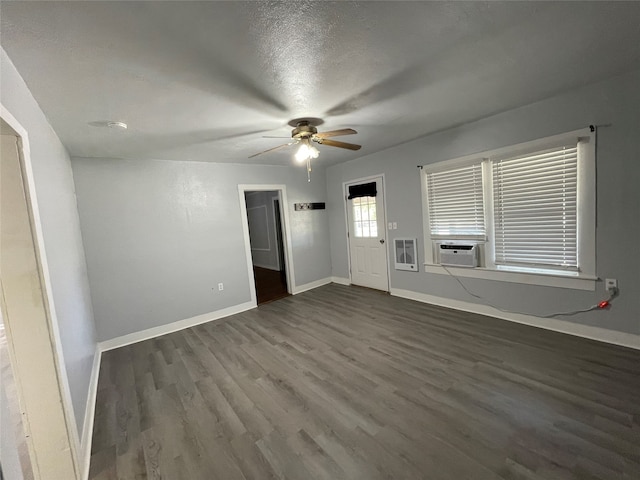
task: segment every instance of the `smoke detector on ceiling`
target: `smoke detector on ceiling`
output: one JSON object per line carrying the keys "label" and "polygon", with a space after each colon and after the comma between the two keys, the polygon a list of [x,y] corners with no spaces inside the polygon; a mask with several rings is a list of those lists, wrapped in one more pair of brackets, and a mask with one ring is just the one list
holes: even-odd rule
{"label": "smoke detector on ceiling", "polygon": [[110,128],[122,130],[126,130],[129,126],[125,123],[120,121],[94,121],[87,124],[94,127],[106,128]]}

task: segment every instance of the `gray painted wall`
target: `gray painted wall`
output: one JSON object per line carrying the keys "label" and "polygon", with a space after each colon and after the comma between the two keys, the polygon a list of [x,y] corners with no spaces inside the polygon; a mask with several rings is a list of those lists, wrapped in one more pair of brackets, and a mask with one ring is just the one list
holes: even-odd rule
{"label": "gray painted wall", "polygon": [[4,51],[2,49],[0,69],[0,97],[3,104],[28,132],[31,151],[31,159],[53,296],[67,375],[78,433],[82,432],[91,371],[96,344],[92,308],[87,273],[69,156],[24,82]]}
{"label": "gray painted wall", "polygon": [[[253,263],[257,266],[274,270],[279,270],[279,263],[278,250],[273,203],[273,198],[277,197],[278,191],[264,191],[262,192],[252,192],[246,196],[247,209],[250,231]],[[251,211],[254,212],[257,223],[252,225]]]}
{"label": "gray painted wall", "polygon": [[[640,236],[640,145],[637,140],[640,127],[640,71],[635,71],[478,121],[422,138],[396,147],[327,169],[327,191],[332,264],[332,274],[338,277],[349,278],[342,182],[356,178],[384,172],[386,179],[387,222],[398,222],[398,229],[388,233],[390,237],[417,237],[419,241],[419,262],[424,263],[424,248],[420,178],[417,165],[432,163],[583,128],[591,124],[599,125],[597,140],[597,274],[602,278],[618,278],[620,294],[609,311],[598,311],[562,318],[568,321],[636,334],[640,334],[640,297],[638,240]],[[464,278],[463,283],[473,292],[506,309],[534,315],[584,308],[605,297],[603,284],[599,283],[595,292],[590,292],[476,279]],[[391,287],[476,303],[476,299],[464,292],[454,279],[442,275],[396,271],[391,269]]]}
{"label": "gray painted wall", "polygon": [[[326,211],[294,212],[293,202],[324,201],[326,193],[325,176],[322,169],[315,170],[311,183],[307,183],[304,168],[237,165],[212,163],[74,158],[72,161],[97,329],[99,340],[105,340],[244,303],[251,299],[242,225],[238,184],[283,184],[287,187],[296,286],[330,276],[329,240]],[[219,292],[216,285],[224,282],[224,291]]]}

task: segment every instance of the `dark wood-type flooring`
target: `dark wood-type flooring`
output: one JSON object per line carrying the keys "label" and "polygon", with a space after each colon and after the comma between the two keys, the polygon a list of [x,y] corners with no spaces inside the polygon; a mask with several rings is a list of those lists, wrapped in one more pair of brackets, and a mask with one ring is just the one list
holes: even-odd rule
{"label": "dark wood-type flooring", "polygon": [[289,295],[284,274],[278,271],[263,268],[254,266],[254,272],[256,288],[257,302],[259,305],[283,298]]}
{"label": "dark wood-type flooring", "polygon": [[508,322],[419,303],[368,290],[332,284],[233,316],[105,353],[102,358],[92,451],[90,479],[187,479],[191,480],[282,479],[430,479],[558,479],[640,479],[640,352]]}

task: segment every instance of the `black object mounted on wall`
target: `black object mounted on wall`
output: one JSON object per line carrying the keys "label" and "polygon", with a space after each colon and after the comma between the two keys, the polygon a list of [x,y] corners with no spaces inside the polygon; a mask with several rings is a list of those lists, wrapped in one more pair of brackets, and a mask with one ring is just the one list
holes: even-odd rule
{"label": "black object mounted on wall", "polygon": [[324,202],[317,202],[313,203],[295,203],[294,205],[295,211],[310,210],[323,210],[326,208]]}

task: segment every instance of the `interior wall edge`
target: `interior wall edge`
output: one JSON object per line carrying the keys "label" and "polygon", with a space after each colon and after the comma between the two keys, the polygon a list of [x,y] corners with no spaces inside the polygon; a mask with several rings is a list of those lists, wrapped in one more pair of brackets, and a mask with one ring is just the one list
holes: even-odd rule
{"label": "interior wall edge", "polygon": [[100,350],[99,345],[96,345],[92,367],[89,388],[89,392],[86,407],[81,440],[80,455],[80,474],[82,480],[87,480],[89,476],[89,472],[94,422],[95,418],[95,411],[102,351]]}
{"label": "interior wall edge", "polygon": [[416,292],[402,289],[390,288],[391,295],[420,302],[453,309],[487,316],[544,329],[597,341],[625,347],[640,350],[640,335],[633,334],[565,321],[553,318],[544,318],[525,314],[507,313],[489,306]]}
{"label": "interior wall edge", "polygon": [[[70,385],[69,370],[65,361],[64,347],[60,333],[60,326],[49,265],[43,225],[38,198],[34,169],[34,155],[31,147],[30,132],[34,130],[29,123],[17,117],[12,113],[20,110],[0,102],[0,117],[15,133],[17,144],[17,160],[21,173],[22,187],[36,263],[37,277],[40,283],[41,292],[52,355],[57,387],[61,396],[60,399],[73,470],[78,475],[80,439],[76,411]],[[37,446],[31,446],[30,452],[34,474],[38,475],[40,459],[34,462],[34,458],[42,458]],[[4,72],[14,67],[4,51],[0,46],[0,55]],[[22,378],[16,378],[18,386],[22,382]],[[24,391],[19,387],[22,396]],[[5,61],[9,68],[4,66]]]}
{"label": "interior wall edge", "polygon": [[315,281],[300,285],[295,285],[292,289],[292,294],[294,295],[328,284],[332,282],[331,277],[325,277],[327,278],[320,279]]}
{"label": "interior wall edge", "polygon": [[[91,293],[87,278],[87,269],[83,239],[81,234],[69,154],[38,104],[21,75],[4,49],[0,46],[0,58],[2,77],[0,110],[2,116],[20,136],[25,166],[24,173],[26,186],[30,192],[30,205],[33,215],[34,234],[38,240],[42,273],[49,305],[57,354],[60,360],[60,381],[65,399],[64,406],[68,413],[74,461],[79,464],[82,421],[86,413],[81,410],[85,406],[93,351],[97,345]],[[66,228],[59,228],[64,223]]]}

